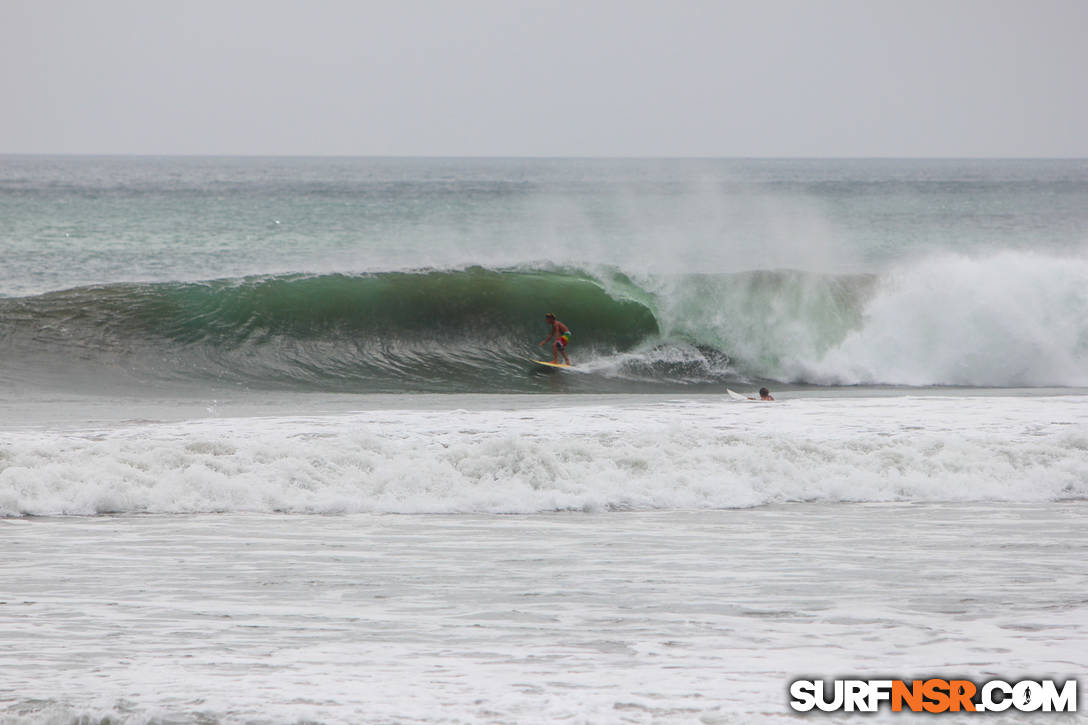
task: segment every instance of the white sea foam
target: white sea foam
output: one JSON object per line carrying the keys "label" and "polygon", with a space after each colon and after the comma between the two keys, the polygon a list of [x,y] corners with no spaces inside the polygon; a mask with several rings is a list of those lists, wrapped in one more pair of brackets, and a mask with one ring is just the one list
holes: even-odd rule
{"label": "white sea foam", "polygon": [[373,411],[327,416],[211,419],[174,423],[124,425],[94,430],[24,430],[7,433],[0,451],[0,515],[91,515],[108,512],[527,513],[560,510],[731,508],[797,501],[1045,501],[1088,497],[1088,397],[797,398],[772,404],[681,401],[514,410]]}
{"label": "white sea foam", "polygon": [[863,324],[820,359],[809,362],[796,360],[785,375],[822,383],[851,384],[880,382],[910,385],[946,384],[992,386],[1056,385],[1088,386],[1088,260],[1005,251],[982,259],[941,253],[883,274],[872,300],[866,305]]}
{"label": "white sea foam", "polygon": [[918,386],[949,385],[1010,387],[1088,385],[1088,260],[1085,256],[1038,254],[1018,250],[974,256],[943,252],[897,262],[869,275],[821,275],[802,272],[765,272],[751,275],[662,277],[640,280],[655,296],[654,308],[665,336],[710,345],[727,353],[736,371],[763,378],[831,385],[881,384]]}
{"label": "white sea foam", "polygon": [[[0,648],[0,721],[8,725],[116,725],[480,723],[798,724],[786,700],[789,681],[803,676],[967,677],[971,680],[1082,677],[1088,663],[1085,605],[1085,504],[899,504],[774,506],[743,510],[521,516],[311,516],[232,514],[0,520],[3,543]],[[1010,712],[983,717],[987,725],[1070,722],[1051,713]],[[885,709],[863,722],[925,723],[930,719]],[[941,723],[978,722],[977,716],[952,714]],[[850,722],[832,715],[814,722]]]}

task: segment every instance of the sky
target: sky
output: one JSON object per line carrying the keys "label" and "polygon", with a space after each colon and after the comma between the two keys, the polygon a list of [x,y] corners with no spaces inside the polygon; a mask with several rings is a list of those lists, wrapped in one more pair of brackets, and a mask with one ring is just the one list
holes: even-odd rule
{"label": "sky", "polygon": [[0,0],[0,153],[227,155],[773,157],[1088,157],[1088,0],[550,0]]}

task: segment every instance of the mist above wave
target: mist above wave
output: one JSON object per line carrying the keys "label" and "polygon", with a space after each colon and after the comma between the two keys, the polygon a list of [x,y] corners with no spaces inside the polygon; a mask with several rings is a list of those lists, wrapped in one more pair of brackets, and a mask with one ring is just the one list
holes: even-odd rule
{"label": "mist above wave", "polygon": [[[145,384],[173,381],[309,390],[507,392],[620,392],[761,380],[820,385],[885,384],[889,385],[1088,386],[1088,261],[1022,252],[1004,252],[979,258],[942,253],[899,264],[881,273],[834,274],[782,269],[716,274],[629,273],[610,267],[563,268],[545,267],[439,269],[354,275],[287,275],[173,283],[101,285],[0,301],[0,331],[10,350],[3,363],[8,379],[52,385],[60,378],[127,377]],[[536,344],[547,335],[542,313],[553,311],[574,331],[571,352],[579,367],[592,374],[558,382],[532,374],[527,358],[551,355]]]}

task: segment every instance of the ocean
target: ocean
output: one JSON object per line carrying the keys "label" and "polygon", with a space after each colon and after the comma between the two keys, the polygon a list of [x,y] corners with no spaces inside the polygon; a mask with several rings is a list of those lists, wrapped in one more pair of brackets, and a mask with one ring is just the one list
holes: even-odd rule
{"label": "ocean", "polygon": [[[390,723],[786,723],[811,718],[790,709],[793,679],[1078,679],[1088,681],[1088,160],[493,159],[97,157],[0,156],[0,722],[11,725]],[[572,370],[543,369],[546,311],[570,326]],[[1083,714],[990,712],[986,722],[1084,722]],[[884,708],[877,721],[929,721]],[[764,386],[775,403],[734,399]]]}

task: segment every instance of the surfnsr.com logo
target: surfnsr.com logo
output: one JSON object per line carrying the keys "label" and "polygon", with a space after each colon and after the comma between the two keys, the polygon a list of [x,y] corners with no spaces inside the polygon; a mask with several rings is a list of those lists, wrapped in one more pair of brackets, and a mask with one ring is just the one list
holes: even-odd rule
{"label": "surfnsr.com logo", "polygon": [[930,678],[925,680],[873,679],[841,679],[826,683],[822,680],[796,680],[789,685],[790,705],[797,712],[821,711],[876,712],[886,702],[894,713],[903,711],[934,713],[959,712],[1000,712],[1010,710],[1025,712],[1077,712],[1077,680],[1067,680],[1059,686],[1054,680],[1023,680],[1012,683],[1001,680],[992,680],[978,684],[969,680]]}

